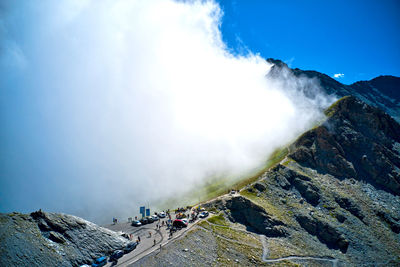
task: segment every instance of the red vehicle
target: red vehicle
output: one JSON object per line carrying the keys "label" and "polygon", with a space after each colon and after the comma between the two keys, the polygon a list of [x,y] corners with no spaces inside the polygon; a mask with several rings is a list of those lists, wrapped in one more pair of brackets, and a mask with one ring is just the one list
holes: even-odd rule
{"label": "red vehicle", "polygon": [[188,223],[182,220],[178,219],[177,219],[173,221],[173,226],[177,228],[183,228],[188,226]]}

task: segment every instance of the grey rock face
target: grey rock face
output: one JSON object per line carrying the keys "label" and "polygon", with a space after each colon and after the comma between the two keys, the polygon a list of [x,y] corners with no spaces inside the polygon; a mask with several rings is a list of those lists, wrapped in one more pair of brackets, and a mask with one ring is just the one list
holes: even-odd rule
{"label": "grey rock face", "polygon": [[229,197],[223,200],[218,199],[209,203],[203,206],[208,208],[213,207],[226,211],[229,219],[233,222],[241,223],[246,226],[248,230],[254,232],[265,235],[269,237],[283,237],[288,235],[288,232],[283,222],[272,216],[265,211],[265,209],[246,198],[241,196],[232,196],[234,197]]}
{"label": "grey rock face", "polygon": [[265,191],[266,187],[265,185],[259,182],[258,182],[254,184],[254,186],[257,190],[261,192]]}
{"label": "grey rock face", "polygon": [[335,200],[340,206],[342,208],[348,211],[355,216],[361,220],[363,220],[364,216],[364,215],[361,210],[355,202],[349,198],[337,196],[336,195]]}
{"label": "grey rock face", "polygon": [[308,232],[313,235],[317,236],[320,241],[325,244],[330,248],[336,249],[340,249],[344,253],[348,250],[349,242],[337,228],[330,224],[318,218],[316,218],[306,215],[301,214],[296,216],[296,219],[303,228]]}
{"label": "grey rock face", "polygon": [[389,213],[387,213],[381,210],[379,210],[378,212],[377,210],[377,215],[385,222],[386,222],[394,233],[399,234],[400,232],[400,218]]}
{"label": "grey rock face", "polygon": [[234,221],[238,222],[251,227],[250,230],[256,230],[256,232],[263,234],[269,237],[278,237],[287,236],[288,232],[286,231],[284,223],[268,214],[262,207],[257,205],[249,200],[240,196],[230,198],[226,202],[226,206],[230,211],[230,218]]}
{"label": "grey rock face", "polygon": [[327,111],[329,117],[324,124],[303,134],[291,147],[292,153],[288,156],[296,161],[321,173],[327,173],[339,178],[354,178],[366,181],[391,193],[400,194],[400,155],[393,145],[400,142],[400,125],[388,115],[376,108],[370,106],[353,97],[347,97],[340,100]]}
{"label": "grey rock face", "polygon": [[77,217],[71,215],[52,213],[37,211],[29,215],[16,213],[8,214],[0,214],[0,219],[1,223],[0,230],[1,249],[0,266],[77,266],[86,263],[90,263],[97,257],[109,254],[114,250],[122,248],[126,245],[127,241],[114,232]]}
{"label": "grey rock face", "polygon": [[320,199],[319,190],[317,186],[313,184],[310,178],[306,176],[297,173],[281,165],[278,165],[269,176],[269,178],[275,179],[282,188],[287,190],[295,188],[307,202],[313,205],[317,205]]}

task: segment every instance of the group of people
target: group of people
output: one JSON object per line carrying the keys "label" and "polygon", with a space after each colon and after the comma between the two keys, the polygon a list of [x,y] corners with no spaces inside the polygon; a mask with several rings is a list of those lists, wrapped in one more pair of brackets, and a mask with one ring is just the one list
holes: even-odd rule
{"label": "group of people", "polygon": [[176,209],[176,213],[181,212],[186,212],[186,210],[192,208],[189,206],[185,207],[187,208],[181,207],[179,207]]}
{"label": "group of people", "polygon": [[197,210],[193,210],[195,211],[191,211],[193,212],[191,213],[189,222],[193,222],[197,220],[198,218],[199,212]]}
{"label": "group of people", "polygon": [[[195,209],[194,210],[190,212],[191,208],[192,207],[188,207],[186,208],[180,207],[175,210],[176,214],[176,218],[186,218],[191,219],[188,221],[192,222],[196,220],[198,216],[199,212]],[[166,229],[169,230],[169,237],[171,238],[173,237],[173,233],[177,230],[172,224],[172,218],[169,208],[165,213],[168,219],[164,220],[159,220],[156,225],[156,229],[154,230],[161,230],[161,226],[162,227],[166,226]],[[117,218],[113,218],[113,224],[117,224],[118,222]],[[148,233],[148,238],[152,238],[152,233],[150,230]],[[154,235],[153,242],[153,246],[157,245],[156,244],[156,239]],[[133,234],[129,234],[129,239],[133,241]],[[138,236],[136,242],[141,243],[140,236]],[[186,214],[184,213],[188,210],[190,211]],[[160,251],[161,249],[161,243],[160,245]],[[137,219],[137,217],[134,218]]]}

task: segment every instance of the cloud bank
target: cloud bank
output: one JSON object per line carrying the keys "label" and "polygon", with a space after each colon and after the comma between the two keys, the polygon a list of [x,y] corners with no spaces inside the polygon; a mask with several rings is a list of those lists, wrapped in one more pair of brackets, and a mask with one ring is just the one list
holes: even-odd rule
{"label": "cloud bank", "polygon": [[320,110],[330,102],[319,92],[317,83],[304,79],[296,79],[287,73],[280,81],[265,78],[272,66],[257,55],[249,51],[241,56],[231,54],[221,36],[220,26],[223,13],[218,4],[212,1],[173,1],[157,0],[135,1],[112,0],[105,1],[30,1],[18,4],[12,1],[3,3],[0,30],[2,35],[0,68],[1,112],[1,152],[0,208],[2,212],[16,210],[26,212],[41,208],[46,210],[71,213],[100,222],[109,221],[112,216],[128,217],[138,213],[138,207],[161,197],[168,197],[187,189],[211,175],[244,173],[260,165],[274,149],[290,141],[322,116]]}

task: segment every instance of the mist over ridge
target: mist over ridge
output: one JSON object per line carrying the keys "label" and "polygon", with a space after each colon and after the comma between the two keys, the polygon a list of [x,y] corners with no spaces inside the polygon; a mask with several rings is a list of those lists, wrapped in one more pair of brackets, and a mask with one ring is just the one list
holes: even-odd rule
{"label": "mist over ridge", "polygon": [[255,168],[276,148],[286,144],[323,116],[321,110],[334,100],[320,93],[318,84],[313,80],[295,77],[289,73],[284,73],[279,80],[266,77],[272,66],[256,53],[249,51],[242,55],[233,55],[222,40],[220,26],[223,13],[218,4],[212,1],[116,1],[37,1],[21,4],[6,2],[6,16],[0,20],[0,30],[5,38],[0,41],[1,105],[2,109],[1,154],[0,211],[31,211],[39,208],[70,213],[97,221],[104,220],[104,216],[131,216],[140,205],[187,190],[193,185],[215,173],[239,174]]}

